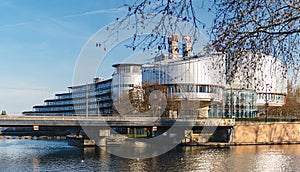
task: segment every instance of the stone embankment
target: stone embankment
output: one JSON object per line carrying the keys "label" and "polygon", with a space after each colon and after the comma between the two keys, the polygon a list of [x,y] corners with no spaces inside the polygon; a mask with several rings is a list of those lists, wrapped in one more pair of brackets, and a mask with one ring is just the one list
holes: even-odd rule
{"label": "stone embankment", "polygon": [[[234,126],[230,128],[226,127],[218,127],[216,131],[208,137],[204,135],[197,135],[198,142],[194,141],[196,136],[194,135],[187,137],[183,143],[183,145],[208,146],[221,146],[221,147],[225,146],[248,145],[261,145],[284,144],[300,144],[300,122],[270,122],[266,123],[262,122],[236,122]],[[205,140],[204,138],[210,138]]]}
{"label": "stone embankment", "polygon": [[260,123],[238,122],[233,128],[233,130],[231,134],[231,138],[230,143],[239,144],[272,144],[295,143],[300,143],[300,123],[292,122],[291,123],[285,122],[279,123],[281,122],[267,123]]}

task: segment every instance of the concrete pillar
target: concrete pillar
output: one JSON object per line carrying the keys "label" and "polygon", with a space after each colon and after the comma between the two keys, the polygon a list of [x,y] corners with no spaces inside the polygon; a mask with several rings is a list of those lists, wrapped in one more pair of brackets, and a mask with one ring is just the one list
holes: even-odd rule
{"label": "concrete pillar", "polygon": [[110,136],[111,132],[110,134],[110,129],[101,129],[100,128],[99,133],[100,138],[102,135],[102,137],[106,136],[106,137]]}
{"label": "concrete pillar", "polygon": [[128,126],[127,131],[128,137],[130,134],[130,128]]}
{"label": "concrete pillar", "polygon": [[208,117],[208,113],[209,107],[207,106],[205,107],[203,107],[199,109],[199,114],[198,114],[200,118],[206,117],[204,118]]}
{"label": "concrete pillar", "polygon": [[99,141],[98,145],[102,147],[106,147],[106,137],[99,137]]}
{"label": "concrete pillar", "polygon": [[137,133],[137,129],[135,127],[134,129],[134,138],[136,138]]}

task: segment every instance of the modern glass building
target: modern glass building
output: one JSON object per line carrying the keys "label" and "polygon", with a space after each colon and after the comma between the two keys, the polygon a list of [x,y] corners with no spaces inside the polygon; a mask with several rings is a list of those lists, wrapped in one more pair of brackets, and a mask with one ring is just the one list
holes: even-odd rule
{"label": "modern glass building", "polygon": [[55,94],[55,98],[53,99],[49,99],[45,100],[43,105],[39,105],[33,106],[33,110],[31,111],[26,111],[22,113],[25,115],[34,115],[51,116],[70,115],[71,115],[75,114],[72,97],[72,93],[70,92],[67,93]]}
{"label": "modern glass building", "polygon": [[249,118],[256,117],[258,112],[257,105],[257,94],[254,90],[240,89],[235,89],[229,88],[231,89],[226,89],[225,93],[225,97],[224,103],[225,101],[224,112],[224,116],[227,117],[245,118]]}
{"label": "modern glass building", "polygon": [[111,91],[112,79],[105,80],[101,78],[95,78],[92,83],[75,86],[68,87],[69,91],[68,93],[56,94],[54,99],[49,99],[45,100],[43,105],[34,106],[32,111],[26,111],[22,113],[25,115],[32,115],[51,116],[55,116],[60,115],[58,116],[66,115],[70,116],[75,115],[91,115],[93,116],[102,114],[103,115],[108,115],[113,114],[113,105],[111,95]]}

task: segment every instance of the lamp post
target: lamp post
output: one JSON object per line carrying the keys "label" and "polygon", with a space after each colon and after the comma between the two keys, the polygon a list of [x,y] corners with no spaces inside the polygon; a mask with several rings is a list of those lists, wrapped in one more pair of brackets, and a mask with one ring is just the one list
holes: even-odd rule
{"label": "lamp post", "polygon": [[89,99],[88,92],[89,94],[88,89],[88,85],[86,82],[86,96],[85,94],[86,98],[86,118],[88,118],[89,109],[88,111],[89,106],[88,108],[89,104],[88,103]]}
{"label": "lamp post", "polygon": [[271,85],[267,84],[266,85],[266,91],[265,96],[266,94],[265,99],[265,122],[268,122],[268,105],[269,107],[268,98],[268,87]]}
{"label": "lamp post", "polygon": [[161,111],[161,106],[158,106],[158,119],[161,120],[161,113],[160,115]]}
{"label": "lamp post", "polygon": [[265,122],[268,122],[268,103],[266,98],[265,109]]}
{"label": "lamp post", "polygon": [[231,104],[229,108],[230,108],[231,114],[231,118],[235,118],[234,109],[233,93],[232,87],[231,86],[230,95],[230,104]]}

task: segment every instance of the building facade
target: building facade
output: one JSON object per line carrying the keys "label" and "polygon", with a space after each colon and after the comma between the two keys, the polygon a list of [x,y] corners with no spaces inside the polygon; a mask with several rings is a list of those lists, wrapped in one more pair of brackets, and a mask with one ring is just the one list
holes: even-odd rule
{"label": "building facade", "polygon": [[69,91],[68,93],[56,94],[55,99],[49,99],[45,100],[43,105],[34,106],[32,111],[26,111],[22,113],[25,115],[29,115],[50,116],[62,116],[67,115],[65,116],[82,115],[89,115],[93,116],[98,115],[109,115],[114,113],[113,109],[113,105],[111,93],[112,79],[105,80],[101,78],[95,78],[92,83],[75,86],[68,87]]}
{"label": "building facade", "polygon": [[55,98],[53,99],[49,99],[45,100],[43,105],[39,105],[33,106],[33,110],[31,111],[27,111],[23,112],[24,115],[28,115],[55,116],[67,115],[71,115],[75,114],[72,97],[72,93],[70,92],[67,93],[55,94]]}
{"label": "building facade", "polygon": [[[259,114],[265,114],[266,108],[282,107],[285,103],[285,99],[287,92],[287,72],[286,65],[279,60],[271,56],[259,53],[255,54],[244,52],[240,59],[233,59],[227,60],[226,69],[227,79],[230,78],[227,82],[226,88],[225,105],[225,112],[226,116],[245,117],[249,117],[256,116]],[[252,112],[250,112],[246,109],[252,109]],[[231,65],[231,63],[235,63],[235,66]]]}
{"label": "building facade", "polygon": [[[45,100],[43,105],[34,106],[32,111],[22,112],[26,115],[87,115],[94,116],[123,114],[127,108],[129,114],[138,114],[150,109],[148,99],[152,90],[159,89],[163,93],[167,101],[167,105],[162,110],[162,117],[169,118],[177,118],[191,114],[195,117],[225,117],[248,118],[255,117],[267,107],[279,107],[285,105],[285,98],[287,91],[286,67],[281,61],[273,57],[261,54],[255,54],[245,53],[242,58],[234,60],[235,66],[232,65],[233,60],[221,53],[215,53],[203,55],[193,54],[191,40],[191,36],[183,36],[182,41],[182,55],[179,54],[179,35],[172,35],[168,37],[169,49],[169,54],[164,54],[154,57],[153,62],[142,64],[117,64],[113,65],[114,69],[111,79],[95,78],[93,82],[76,86],[71,86],[68,93],[56,94],[54,99]],[[187,102],[194,105],[189,108],[184,107]],[[133,108],[128,103],[137,105]],[[138,101],[142,101],[143,105],[139,105]],[[120,109],[123,102],[124,108]]]}

